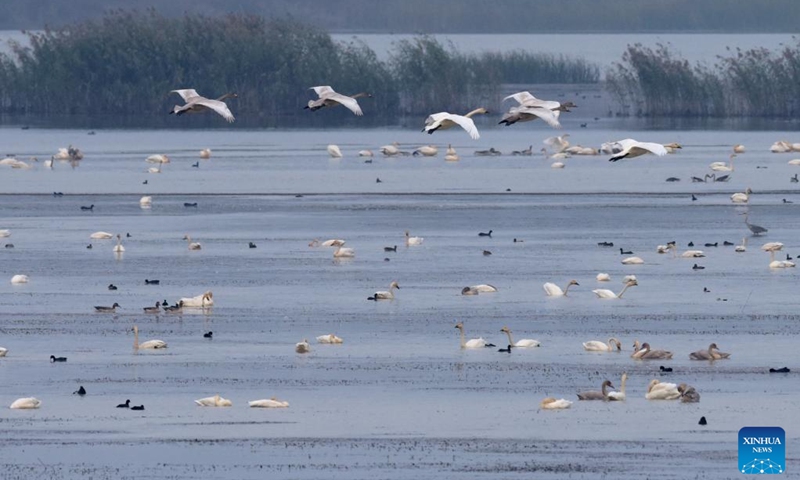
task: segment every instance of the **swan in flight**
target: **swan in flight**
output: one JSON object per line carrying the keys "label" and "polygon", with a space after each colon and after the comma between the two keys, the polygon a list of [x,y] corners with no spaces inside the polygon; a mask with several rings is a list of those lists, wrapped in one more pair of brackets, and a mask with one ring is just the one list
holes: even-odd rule
{"label": "swan in flight", "polygon": [[512,336],[512,332],[505,326],[499,331],[506,333],[508,337],[509,345],[519,348],[536,347],[542,346],[538,340],[530,339],[521,339],[514,343]]}
{"label": "swan in flight", "polygon": [[296,343],[295,348],[296,353],[304,354],[305,353],[309,353],[310,351],[310,345],[306,338],[300,342]]}
{"label": "swan in flight", "polygon": [[608,388],[614,388],[610,380],[605,380],[602,384],[601,391],[590,391],[582,392],[577,394],[579,400],[608,400]]}
{"label": "swan in flight", "polygon": [[619,391],[613,391],[608,393],[608,401],[624,401],[626,398],[626,391],[625,393],[626,386],[626,382],[628,378],[627,373],[623,373],[621,379],[621,386]]}
{"label": "swan in flight", "polygon": [[337,105],[343,105],[357,116],[363,116],[363,113],[356,99],[364,97],[372,97],[371,94],[364,92],[358,93],[352,96],[347,96],[336,92],[329,86],[316,86],[310,88],[320,97],[316,100],[310,100],[304,109],[308,109],[314,111],[324,107],[333,107]]}
{"label": "swan in flight", "polygon": [[237,94],[226,94],[215,100],[209,99],[201,96],[193,89],[179,89],[173,90],[169,93],[176,93],[181,96],[186,103],[182,106],[175,105],[170,113],[179,116],[186,113],[200,113],[209,110],[211,110],[217,113],[231,124],[235,119],[233,115],[223,100],[230,97],[236,98]]}
{"label": "swan in flight", "polygon": [[353,248],[348,248],[339,246],[334,252],[333,255],[334,258],[350,258],[355,257],[355,253]]}
{"label": "swan in flight", "polygon": [[598,273],[596,277],[596,280],[599,282],[610,281],[611,279],[610,275],[607,273]]}
{"label": "swan in flight", "polygon": [[368,297],[368,300],[375,300],[373,301],[382,300],[393,300],[395,297],[393,291],[396,289],[401,289],[396,281],[392,281],[389,286],[389,291],[381,291],[375,292],[372,297]]}
{"label": "swan in flight", "polygon": [[91,239],[109,239],[113,238],[113,234],[108,232],[98,231],[99,232],[92,233],[90,236]]}
{"label": "swan in flight", "polygon": [[748,203],[749,199],[749,195],[753,193],[751,189],[748,187],[743,194],[742,192],[732,194],[730,198],[731,198],[732,203]]}
{"label": "swan in flight", "polygon": [[646,342],[640,345],[637,339],[634,344],[634,352],[631,356],[631,358],[638,359],[670,359],[674,356],[672,352],[664,350],[651,350],[650,344]]}
{"label": "swan in flight", "polygon": [[161,340],[151,340],[144,342],[140,344],[138,334],[138,326],[134,325],[133,327],[134,335],[134,350],[147,349],[162,349],[167,348],[167,343]]}
{"label": "swan in flight", "polygon": [[422,131],[431,134],[437,130],[449,128],[454,125],[461,126],[470,136],[474,140],[478,140],[480,136],[479,132],[473,121],[470,117],[460,115],[452,114],[448,112],[440,112],[429,115],[425,121],[425,125]]}
{"label": "swan in flight", "polygon": [[617,351],[621,351],[621,342],[615,338],[611,337],[606,344],[601,341],[595,340],[588,341],[582,343],[584,349],[588,351],[612,352]]}
{"label": "swan in flight", "polygon": [[547,397],[540,402],[540,409],[565,409],[569,408],[574,402],[564,399],[556,399],[553,397]]}
{"label": "swan in flight", "polygon": [[731,172],[734,171],[733,160],[737,155],[732,153],[729,157],[731,163],[719,162],[714,162],[709,165],[709,168],[715,171]]}
{"label": "swan in flight", "polygon": [[342,158],[342,153],[340,149],[337,145],[333,144],[329,144],[327,147],[327,151],[331,158]]}
{"label": "swan in flight", "polygon": [[289,408],[289,401],[279,401],[276,397],[272,397],[269,399],[264,399],[256,400],[248,402],[249,407],[254,408]]}
{"label": "swan in flight", "polygon": [[707,350],[700,350],[693,352],[688,355],[691,360],[711,360],[726,359],[730,357],[730,353],[720,352],[717,347],[716,343],[711,343]]}
{"label": "swan in flight", "polygon": [[14,275],[11,279],[11,283],[14,284],[19,284],[28,283],[30,278],[26,275],[22,274],[16,274],[18,275]]}
{"label": "swan in flight", "polygon": [[622,296],[626,291],[630,287],[639,285],[638,284],[637,280],[631,280],[626,282],[624,287],[619,294],[615,294],[613,291],[606,289],[596,289],[591,291],[599,298],[604,299],[617,299],[622,298]]}
{"label": "swan in flight", "polygon": [[42,402],[34,397],[27,397],[25,398],[20,398],[14,401],[10,406],[11,409],[38,409]]}
{"label": "swan in flight", "polygon": [[547,146],[553,147],[558,153],[564,152],[570,145],[569,141],[566,138],[570,136],[567,132],[565,134],[558,136],[549,137],[543,140],[543,144]]}
{"label": "swan in flight", "polygon": [[405,240],[406,246],[418,246],[423,244],[424,238],[415,236],[414,237],[410,236],[409,230],[405,230]]}
{"label": "swan in flight", "polygon": [[649,384],[645,398],[649,400],[674,400],[680,398],[680,392],[678,392],[677,385],[673,383],[661,383],[658,379],[653,379]]}
{"label": "swan in flight", "polygon": [[547,296],[566,296],[570,287],[574,285],[579,287],[579,283],[575,280],[570,280],[565,289],[563,290],[555,284],[550,282],[543,284],[543,288]]}
{"label": "swan in flight", "polygon": [[700,399],[700,395],[694,387],[689,386],[685,383],[681,383],[677,389],[680,394],[680,401],[683,403],[699,403]]}
{"label": "swan in flight", "polygon": [[117,233],[116,238],[117,236],[117,245],[113,247],[113,252],[117,253],[121,253],[125,252],[125,248],[122,245],[121,239],[121,235]]}
{"label": "swan in flight", "polygon": [[207,407],[228,407],[232,406],[231,400],[223,398],[217,394],[212,397],[208,397],[200,399],[194,401],[198,406]]}
{"label": "swan in flight", "polygon": [[467,342],[465,339],[464,327],[463,322],[460,322],[454,327],[460,330],[460,345],[462,349],[468,349],[489,347],[493,347],[494,345],[486,342],[482,337],[475,339],[471,339]]}
{"label": "swan in flight", "polygon": [[200,250],[202,249],[202,245],[200,243],[196,242],[192,242],[191,238],[187,233],[183,238],[183,240],[186,240],[188,245],[188,249],[191,250]]}
{"label": "swan in flight", "polygon": [[178,302],[180,306],[185,307],[210,307],[214,305],[213,299],[213,295],[211,291],[208,291],[204,293],[193,297],[181,298],[179,302]]}
{"label": "swan in flight", "polygon": [[621,151],[609,159],[609,161],[614,162],[626,158],[633,158],[650,153],[654,154],[658,156],[663,156],[667,154],[667,150],[662,144],[645,142],[639,142],[630,138],[615,142],[621,147]]}
{"label": "swan in flight", "polygon": [[559,121],[560,111],[537,107],[520,106],[518,107],[512,107],[508,112],[504,114],[501,120],[498,124],[502,124],[509,126],[519,122],[523,122],[541,119],[550,126],[557,129],[562,127]]}
{"label": "swan in flight", "polygon": [[316,337],[317,342],[323,344],[343,344],[343,338],[339,337],[334,334],[328,334],[326,335],[322,335]]}

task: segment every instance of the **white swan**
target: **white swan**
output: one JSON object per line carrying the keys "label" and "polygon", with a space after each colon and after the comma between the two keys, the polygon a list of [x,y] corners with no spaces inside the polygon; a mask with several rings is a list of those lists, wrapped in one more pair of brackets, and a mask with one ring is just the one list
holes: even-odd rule
{"label": "white swan", "polygon": [[776,141],[770,148],[771,153],[786,153],[792,151],[792,145],[785,141]]}
{"label": "white swan", "polygon": [[228,407],[232,406],[231,400],[223,398],[217,394],[212,397],[208,397],[199,399],[194,401],[198,406],[207,407]]}
{"label": "white swan", "polygon": [[330,107],[338,105],[343,105],[357,116],[363,116],[363,113],[356,99],[363,97],[373,97],[369,93],[362,92],[352,96],[347,96],[336,92],[329,86],[316,86],[310,88],[320,97],[316,100],[310,100],[305,108],[314,111],[324,107]]}
{"label": "white swan", "polygon": [[269,399],[264,399],[256,400],[248,402],[249,407],[254,408],[289,408],[289,401],[279,401],[276,397],[272,397]]}
{"label": "white swan", "polygon": [[400,287],[396,281],[392,281],[389,286],[389,291],[381,291],[375,292],[372,297],[368,297],[368,300],[392,300],[395,298],[393,293],[394,289],[399,289]]}
{"label": "white swan", "polygon": [[678,392],[677,385],[673,383],[661,383],[658,379],[653,379],[649,384],[645,398],[649,400],[672,400],[680,398],[680,392]]}
{"label": "white swan", "polygon": [[34,397],[27,397],[25,398],[20,398],[14,401],[10,406],[11,409],[38,409],[42,402]]}
{"label": "white swan", "polygon": [[787,260],[783,260],[781,261],[774,261],[770,262],[769,267],[772,268],[789,268],[796,267],[795,263]]}
{"label": "white swan", "polygon": [[621,342],[615,338],[611,337],[607,343],[601,342],[603,341],[593,340],[582,343],[584,349],[588,351],[612,352],[617,351],[621,351]]}
{"label": "white swan", "polygon": [[574,402],[564,399],[556,399],[553,397],[547,397],[540,402],[540,409],[565,409],[569,408]]}
{"label": "white swan", "polygon": [[339,247],[345,245],[345,240],[341,239],[330,239],[325,241],[320,244],[323,247]]}
{"label": "white swan", "polygon": [[427,117],[423,131],[431,134],[437,130],[449,128],[454,125],[459,125],[468,133],[474,141],[480,138],[479,132],[472,119],[466,116],[458,115],[447,112],[438,112]]}
{"label": "white swan", "polygon": [[424,237],[411,237],[409,232],[407,229],[405,232],[405,240],[406,246],[417,246],[422,245],[424,241]]}
{"label": "white swan", "polygon": [[159,162],[158,167],[152,167],[148,168],[147,172],[153,174],[160,174],[162,169],[162,163],[160,163]]}
{"label": "white swan", "polygon": [[22,274],[16,274],[18,275],[14,275],[11,279],[11,283],[13,284],[17,284],[28,283],[30,278],[26,275]]}
{"label": "white swan", "polygon": [[621,263],[625,265],[633,265],[644,264],[644,260],[639,257],[633,256],[635,257],[627,257],[621,260]]}
{"label": "white swan", "polygon": [[565,289],[563,290],[555,284],[550,282],[543,284],[543,288],[547,296],[566,296],[570,287],[574,285],[579,286],[579,283],[575,280],[570,280]]}
{"label": "white swan", "polygon": [[740,144],[737,144],[733,146],[733,152],[737,154],[745,153],[746,150],[744,145]]}
{"label": "white swan", "polygon": [[611,279],[610,275],[607,273],[598,273],[596,277],[596,280],[599,281],[610,281]]}
{"label": "white swan", "polygon": [[636,276],[637,275],[625,275],[622,280],[623,285],[624,284],[630,281],[634,280],[638,280]]}
{"label": "white swan", "polygon": [[628,288],[633,286],[637,286],[638,284],[637,280],[632,280],[627,282],[626,282],[624,287],[620,293],[616,295],[613,291],[606,289],[600,289],[592,290],[593,294],[594,292],[598,298],[607,299],[615,299],[622,298],[622,296]]}
{"label": "white swan", "polygon": [[301,353],[301,354],[310,352],[310,346],[309,342],[305,339],[300,342],[296,343],[295,348],[296,353]]}
{"label": "white swan", "polygon": [[637,339],[634,343],[634,352],[631,356],[631,358],[636,359],[648,360],[657,359],[670,359],[674,356],[672,352],[664,350],[651,350],[650,344],[646,342],[640,345],[639,341]]}
{"label": "white swan", "polygon": [[8,351],[8,349],[1,347],[0,348],[0,357],[4,357],[7,355]]}
{"label": "white swan", "polygon": [[147,349],[162,349],[167,348],[167,343],[161,340],[151,340],[144,342],[140,344],[138,334],[138,326],[134,325],[133,327],[134,335],[134,350]]}
{"label": "white swan", "polygon": [[541,346],[541,344],[538,340],[530,339],[521,339],[516,342],[513,341],[512,333],[507,326],[503,326],[500,331],[506,333],[508,337],[509,345],[520,348],[537,347]]}
{"label": "white swan", "polygon": [[99,232],[92,233],[90,236],[91,239],[109,239],[113,238],[113,234],[108,232],[98,231]]}
{"label": "white swan", "polygon": [[614,162],[626,158],[632,158],[651,153],[659,156],[663,156],[667,154],[667,150],[662,144],[645,142],[639,142],[630,138],[615,142],[621,147],[621,151],[617,154],[611,157],[609,161]]}
{"label": "white swan", "polygon": [[800,159],[795,159],[788,161],[788,165],[796,166],[800,166]]}
{"label": "white swan", "polygon": [[457,161],[459,160],[459,156],[457,155],[456,150],[451,146],[453,145],[448,144],[448,148],[446,152],[445,161]]}
{"label": "white swan", "polygon": [[141,207],[148,207],[152,205],[152,196],[144,196],[142,197],[141,197],[139,202]]}
{"label": "white swan", "polygon": [[735,252],[741,253],[746,252],[747,237],[744,237],[741,245],[739,245],[735,246]]}
{"label": "white swan", "polygon": [[0,229],[0,238],[5,238],[10,236],[11,234],[10,230],[6,229],[2,229],[1,231]]}
{"label": "white swan", "polygon": [[333,255],[334,258],[351,258],[355,256],[354,248],[347,248],[339,246],[334,252]]}
{"label": "white swan", "polygon": [[729,157],[731,163],[719,162],[714,162],[709,165],[709,168],[715,171],[731,172],[734,171],[733,159],[738,155],[732,153]]}
{"label": "white swan", "polygon": [[202,249],[202,245],[200,243],[196,242],[192,242],[191,237],[187,234],[186,234],[183,239],[187,241],[189,251],[190,250],[200,250]]}
{"label": "white swan", "polygon": [[373,157],[374,155],[372,151],[370,150],[361,150],[358,152],[358,156],[361,157]]}
{"label": "white swan", "polygon": [[205,148],[200,151],[199,155],[201,159],[209,159],[211,156],[211,150],[207,148]]}
{"label": "white swan", "polygon": [[561,169],[565,168],[565,163],[563,162],[555,162],[551,164],[551,168],[556,169]]}
{"label": "white swan", "polygon": [[213,295],[211,291],[208,291],[204,293],[194,297],[188,298],[180,298],[179,304],[183,307],[210,307],[214,305],[213,299]]}
{"label": "white swan", "polygon": [[704,251],[700,250],[688,250],[682,253],[681,253],[680,257],[685,258],[700,258],[705,257]]}
{"label": "white swan", "polygon": [[121,236],[122,235],[118,234],[116,235],[117,239],[117,245],[113,247],[113,252],[118,253],[126,252],[124,246],[122,246]]}
{"label": "white swan", "polygon": [[211,110],[217,113],[231,124],[235,119],[228,107],[223,100],[229,96],[235,97],[235,94],[227,94],[216,100],[212,100],[201,96],[193,89],[180,89],[178,90],[173,90],[169,93],[176,93],[180,95],[186,103],[182,106],[175,105],[170,113],[179,116],[186,113],[198,113]]}
{"label": "white swan", "polygon": [[623,373],[621,379],[621,385],[619,391],[613,391],[608,393],[608,401],[624,401],[626,398],[626,392],[625,392],[627,377],[628,379],[627,373]]}
{"label": "white swan", "polygon": [[752,194],[752,190],[748,187],[744,193],[736,193],[732,194],[730,198],[733,203],[748,203],[749,199],[749,195]]}
{"label": "white swan", "polygon": [[323,344],[343,344],[343,338],[339,337],[334,334],[328,334],[326,335],[322,335],[316,337],[317,342]]}
{"label": "white swan", "polygon": [[551,127],[559,129],[561,125],[559,121],[560,111],[539,107],[518,106],[520,107],[513,107],[504,115],[499,123],[504,124],[508,126],[519,122],[523,122],[541,119]]}
{"label": "white swan", "polygon": [[166,163],[170,163],[170,160],[168,156],[164,154],[155,154],[147,157],[145,160],[147,163],[160,164]]}
{"label": "white swan", "polygon": [[462,322],[460,322],[454,327],[460,329],[460,345],[462,349],[483,348],[487,346],[487,342],[481,337],[467,341],[465,339],[464,326]]}
{"label": "white swan", "polygon": [[436,156],[438,153],[438,148],[432,145],[428,145],[420,147],[412,153],[415,155],[420,155],[428,157]]}
{"label": "white swan", "polygon": [[337,145],[333,144],[329,144],[327,147],[327,151],[331,158],[342,158],[342,153],[340,149]]}
{"label": "white swan", "polygon": [[481,284],[477,285],[462,288],[462,295],[476,295],[482,293],[494,293],[498,291],[497,287],[487,284]]}
{"label": "white swan", "polygon": [[380,148],[381,153],[385,156],[395,156],[400,153],[399,146],[398,142],[394,142],[390,145],[385,145]]}

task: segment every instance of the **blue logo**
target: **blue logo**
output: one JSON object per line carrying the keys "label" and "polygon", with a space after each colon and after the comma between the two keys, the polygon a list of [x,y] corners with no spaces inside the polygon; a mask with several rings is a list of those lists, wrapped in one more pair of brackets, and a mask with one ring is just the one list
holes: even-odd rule
{"label": "blue logo", "polygon": [[782,474],[785,470],[785,431],[779,427],[742,427],[738,435],[738,449],[739,471],[744,474]]}

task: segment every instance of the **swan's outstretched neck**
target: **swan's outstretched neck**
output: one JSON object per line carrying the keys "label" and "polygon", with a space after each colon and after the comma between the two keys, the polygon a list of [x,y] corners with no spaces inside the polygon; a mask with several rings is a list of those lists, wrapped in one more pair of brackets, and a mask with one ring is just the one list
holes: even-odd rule
{"label": "swan's outstretched neck", "polygon": [[623,295],[630,286],[632,284],[626,284],[625,286],[617,296],[617,298],[622,298]]}
{"label": "swan's outstretched neck", "polygon": [[460,331],[460,345],[462,349],[467,347],[466,346],[465,335],[463,327],[458,327]]}
{"label": "swan's outstretched neck", "polygon": [[564,290],[564,296],[567,296],[568,291],[570,287],[572,284],[572,282],[570,282],[566,287]]}
{"label": "swan's outstretched neck", "polygon": [[513,340],[512,335],[510,330],[506,330],[505,334],[506,333],[508,337],[508,339],[509,345],[514,346],[515,344]]}
{"label": "swan's outstretched neck", "polygon": [[138,327],[136,326],[133,327],[134,333],[134,344],[133,346],[134,350],[138,350],[139,348],[138,331]]}
{"label": "swan's outstretched neck", "polygon": [[620,392],[623,394],[625,394],[626,383],[627,379],[627,374],[625,373],[623,373],[623,375],[621,379],[621,383]]}

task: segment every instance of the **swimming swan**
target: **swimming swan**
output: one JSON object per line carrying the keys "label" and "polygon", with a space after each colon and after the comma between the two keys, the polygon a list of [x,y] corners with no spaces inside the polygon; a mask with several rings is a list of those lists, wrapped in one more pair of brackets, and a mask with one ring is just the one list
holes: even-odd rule
{"label": "swimming swan", "polygon": [[693,352],[688,355],[691,360],[711,360],[726,359],[730,357],[730,353],[719,352],[716,343],[711,343],[707,350],[700,350]]}
{"label": "swimming swan", "polygon": [[19,284],[28,283],[30,278],[26,275],[22,274],[16,274],[18,275],[14,275],[11,279],[11,283],[14,284]]}
{"label": "swimming swan", "polygon": [[543,288],[547,296],[566,296],[569,288],[573,285],[579,286],[579,283],[575,280],[570,280],[565,289],[563,290],[555,284],[549,282],[544,284]]}
{"label": "swimming swan", "polygon": [[709,168],[715,171],[719,171],[730,172],[734,171],[733,160],[737,155],[732,153],[729,157],[730,159],[730,163],[720,162],[714,162],[709,165]]}
{"label": "swimming swan", "polygon": [[683,403],[699,403],[700,399],[700,394],[696,391],[694,387],[689,386],[685,383],[681,383],[677,389],[680,394],[680,401]]}
{"label": "swimming swan", "polygon": [[569,408],[574,403],[563,398],[558,400],[553,397],[547,397],[540,402],[540,409],[565,409]]}
{"label": "swimming swan", "polygon": [[216,100],[212,100],[201,96],[193,89],[180,89],[178,90],[173,90],[169,93],[176,93],[180,95],[186,103],[182,106],[175,105],[170,113],[179,116],[186,113],[200,113],[209,110],[209,109],[217,113],[231,124],[235,119],[228,107],[223,100],[229,97],[236,97],[236,94],[226,94]]}
{"label": "swimming swan", "polygon": [[411,237],[409,232],[407,229],[405,232],[405,240],[406,246],[415,246],[422,245],[425,238],[421,237]]}
{"label": "swimming swan", "polygon": [[582,343],[583,347],[586,351],[593,351],[608,352],[621,351],[621,342],[615,338],[611,337],[606,344],[597,340],[588,341]]}
{"label": "swimming swan", "polygon": [[200,399],[194,401],[198,406],[207,407],[228,407],[232,406],[231,400],[220,397],[218,394],[212,397],[208,397]]}
{"label": "swimming swan", "polygon": [[7,355],[8,351],[8,349],[1,347],[0,348],[0,357],[4,357]]}
{"label": "swimming swan", "polygon": [[343,344],[343,338],[339,337],[334,334],[329,334],[327,335],[322,335],[316,337],[317,342],[323,344]]}
{"label": "swimming swan", "polygon": [[621,263],[625,265],[635,265],[644,264],[644,260],[639,257],[633,256],[635,257],[628,257],[621,260]]}
{"label": "swimming swan", "polygon": [[460,322],[454,327],[460,329],[460,345],[462,349],[482,348],[491,346],[495,346],[488,343],[481,337],[467,341],[465,339],[464,327],[463,322]]}
{"label": "swimming swan", "polygon": [[429,115],[425,121],[425,126],[422,131],[431,134],[437,130],[450,128],[455,125],[461,126],[470,136],[474,141],[480,138],[479,132],[472,119],[467,116],[458,115],[447,112],[440,112]]}
{"label": "swimming swan", "polygon": [[90,236],[91,239],[109,239],[113,238],[113,234],[107,232],[99,231],[98,232],[92,233]]}
{"label": "swimming swan", "polygon": [[214,305],[213,299],[213,295],[211,291],[206,292],[197,296],[189,298],[181,298],[178,304],[184,307],[210,307]]}
{"label": "swimming swan", "polygon": [[113,252],[117,253],[121,253],[125,252],[125,248],[122,245],[121,239],[121,235],[117,234],[116,236],[118,241],[117,240],[117,245],[113,247]]}
{"label": "swimming swan", "polygon": [[664,350],[651,350],[649,343],[645,342],[639,348],[638,339],[634,344],[634,353],[630,356],[635,359],[641,359],[645,360],[652,359],[670,359],[674,356],[672,352]]}
{"label": "swimming swan", "polygon": [[677,385],[673,383],[661,383],[658,379],[653,379],[649,384],[645,398],[649,400],[672,400],[680,398],[680,393],[678,392]]}
{"label": "swimming swan", "polygon": [[363,116],[363,113],[356,99],[363,97],[372,97],[370,93],[363,92],[350,96],[343,95],[336,92],[329,86],[318,86],[310,88],[320,97],[316,100],[310,100],[304,109],[308,109],[314,111],[324,107],[333,107],[337,105],[343,105],[351,111],[357,116]]}
{"label": "swimming swan", "polygon": [[394,289],[401,289],[396,281],[392,281],[389,286],[389,291],[381,291],[375,292],[372,297],[368,297],[368,300],[392,300],[395,298],[393,293]]}
{"label": "swimming swan", "polygon": [[333,144],[329,144],[327,147],[327,151],[330,157],[333,158],[342,158],[342,153],[340,149],[337,145]]}
{"label": "swimming swan", "polygon": [[605,380],[602,384],[601,391],[590,391],[582,392],[577,394],[579,400],[601,400],[608,401],[608,388],[615,388],[609,380]]}
{"label": "swimming swan", "polygon": [[666,148],[662,145],[657,143],[639,142],[630,138],[614,142],[621,147],[621,151],[609,159],[609,161],[614,162],[626,158],[632,158],[651,153],[661,157],[668,153]]}
{"label": "swimming swan", "polygon": [[596,280],[599,281],[610,281],[611,279],[610,275],[607,273],[598,273],[596,277]]}
{"label": "swimming swan", "polygon": [[753,193],[749,186],[744,193],[735,193],[730,196],[732,203],[749,203],[749,195]]}
{"label": "swimming swan", "polygon": [[192,242],[191,237],[187,234],[182,238],[187,241],[189,251],[190,250],[200,250],[202,249],[202,245],[200,243],[196,242]]}
{"label": "swimming swan", "polygon": [[211,156],[211,150],[207,148],[205,148],[200,151],[199,155],[201,159],[209,159]]}
{"label": "swimming swan", "polygon": [[608,401],[623,401],[626,399],[626,395],[625,388],[626,390],[627,373],[623,373],[621,379],[621,386],[619,391],[613,391],[608,393]]}
{"label": "swimming swan", "polygon": [[334,251],[333,256],[335,258],[351,258],[355,256],[354,249],[342,247],[340,246]]}
{"label": "swimming swan", "polygon": [[161,340],[151,340],[144,342],[140,344],[138,334],[138,326],[134,325],[133,328],[135,338],[134,339],[134,350],[145,349],[162,349],[167,348],[167,343]]}
{"label": "swimming swan", "polygon": [[269,399],[263,399],[247,402],[251,408],[289,408],[289,401],[279,401],[276,397],[272,397]]}
{"label": "swimming swan", "polygon": [[506,333],[508,337],[509,344],[514,347],[521,348],[534,347],[538,347],[542,344],[537,340],[531,339],[522,339],[514,342],[512,337],[512,333],[507,326],[503,326],[500,331]]}
{"label": "swimming swan", "polygon": [[498,291],[497,287],[487,284],[481,284],[477,285],[465,287],[461,290],[462,295],[476,295],[482,293],[493,293]]}
{"label": "swimming swan", "polygon": [[624,287],[620,293],[616,295],[613,291],[606,289],[596,289],[591,291],[599,298],[606,299],[617,299],[622,298],[622,296],[626,291],[630,287],[638,285],[638,281],[634,279],[626,282]]}
{"label": "swimming swan", "polygon": [[38,409],[42,402],[34,397],[27,397],[25,398],[20,398],[14,401],[10,406],[11,409]]}
{"label": "swimming swan", "polygon": [[296,343],[295,348],[296,353],[304,354],[305,353],[309,353],[310,351],[310,346],[309,342],[305,339],[303,341]]}
{"label": "swimming swan", "polygon": [[146,207],[150,207],[152,204],[152,196],[144,196],[142,197],[141,197],[139,202],[141,207],[145,208]]}
{"label": "swimming swan", "polygon": [[170,160],[168,156],[164,154],[155,154],[147,157],[145,160],[148,163],[170,163]]}

